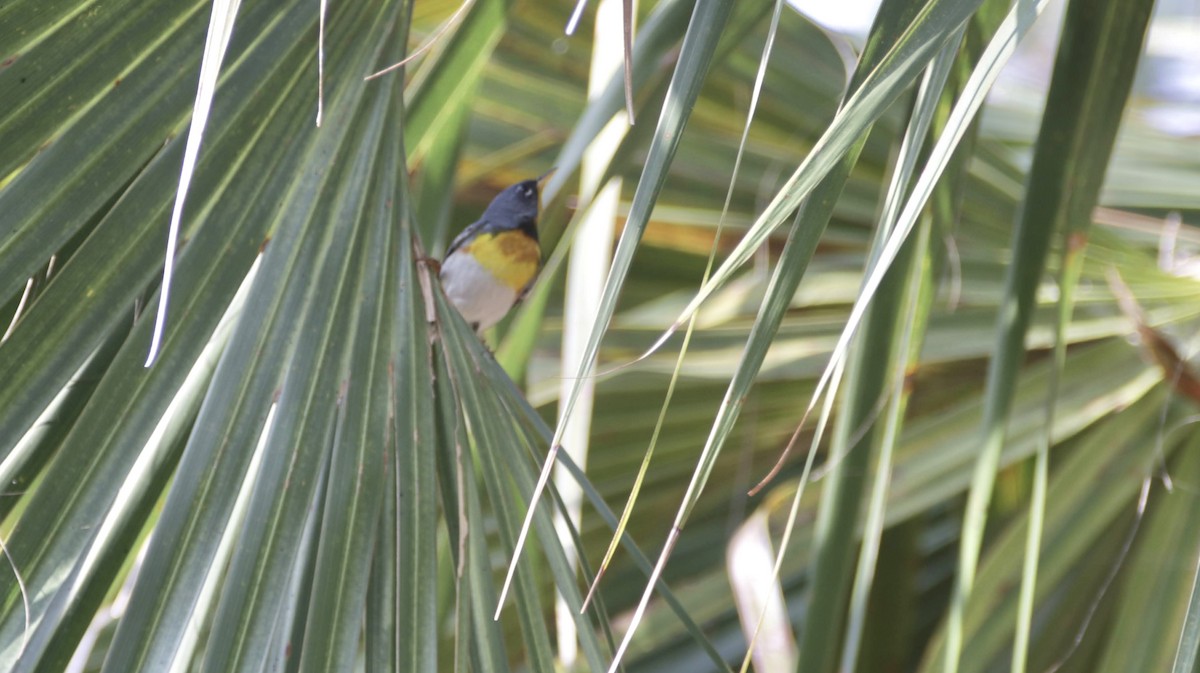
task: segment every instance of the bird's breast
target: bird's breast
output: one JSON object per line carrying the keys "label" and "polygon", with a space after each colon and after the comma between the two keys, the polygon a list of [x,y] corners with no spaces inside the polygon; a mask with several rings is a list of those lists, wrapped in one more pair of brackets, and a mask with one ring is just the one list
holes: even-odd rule
{"label": "bird's breast", "polygon": [[492,233],[482,233],[464,247],[464,252],[469,252],[477,262],[496,278],[515,291],[520,292],[532,281],[537,273],[540,261],[540,247],[537,241],[519,230],[511,230]]}

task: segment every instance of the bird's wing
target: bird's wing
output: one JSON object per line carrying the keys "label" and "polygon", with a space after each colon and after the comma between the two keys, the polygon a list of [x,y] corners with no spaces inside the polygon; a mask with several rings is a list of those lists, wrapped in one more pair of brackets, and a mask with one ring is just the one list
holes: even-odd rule
{"label": "bird's wing", "polygon": [[453,239],[444,256],[449,258],[449,255],[484,229],[487,223],[486,219],[482,218],[469,225],[459,234]]}

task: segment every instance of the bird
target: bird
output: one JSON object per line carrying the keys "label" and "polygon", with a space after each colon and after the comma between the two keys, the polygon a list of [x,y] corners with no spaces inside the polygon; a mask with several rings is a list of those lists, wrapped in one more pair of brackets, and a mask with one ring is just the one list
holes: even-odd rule
{"label": "bird", "polygon": [[449,300],[478,334],[496,324],[526,295],[536,279],[541,265],[541,251],[538,237],[537,220],[539,212],[539,185],[550,173],[539,178],[521,181],[501,191],[486,208],[480,219],[469,225],[452,241],[440,266],[440,276],[443,288]]}

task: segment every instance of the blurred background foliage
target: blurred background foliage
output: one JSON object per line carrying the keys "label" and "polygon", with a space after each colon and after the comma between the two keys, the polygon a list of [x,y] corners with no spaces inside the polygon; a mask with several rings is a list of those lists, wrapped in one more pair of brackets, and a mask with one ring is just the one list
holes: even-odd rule
{"label": "blurred background foliage", "polygon": [[[620,71],[588,92],[594,39],[619,45],[619,30],[588,6],[574,35],[563,34],[575,3],[512,1],[330,3],[326,20],[325,121],[315,128],[318,3],[242,2],[186,208],[164,351],[152,368],[143,368],[210,4],[191,1],[13,0],[0,8],[0,326],[9,328],[0,347],[0,537],[0,668],[17,671],[240,670],[605,670],[625,633],[674,518],[682,531],[621,665],[632,671],[737,671],[766,604],[753,666],[758,671],[1195,671],[1200,547],[1197,339],[1200,304],[1200,145],[1195,92],[1185,84],[1196,4],[1135,2],[1016,2],[1017,35],[1036,23],[996,86],[963,94],[973,68],[1004,65],[985,51],[1011,8],[1004,2],[885,0],[854,34],[831,32],[789,4],[738,0],[724,16],[710,0],[637,2],[633,126],[611,147],[603,178],[621,180],[613,227],[641,244],[614,253],[630,266],[611,298],[594,380],[563,364],[564,340],[592,335],[592,322],[565,318],[567,253],[590,195],[579,186],[582,149],[624,105]],[[434,255],[504,187],[554,168],[540,227],[547,266],[535,293],[486,338],[495,359],[442,301],[420,256]],[[565,394],[584,379],[595,383],[582,514],[572,539],[550,527],[559,494],[544,495],[501,620],[490,620]],[[911,205],[913,229],[854,338],[826,436],[807,409],[900,211]],[[683,331],[639,359],[680,318],[704,281],[710,248],[720,265],[750,233],[771,233],[702,305],[675,378]],[[651,443],[655,448],[621,548],[584,617],[555,624],[557,591],[576,614]],[[962,100],[983,105],[946,149],[933,146]],[[402,72],[365,82],[360,79],[430,40],[434,45]],[[658,116],[689,84],[700,88],[676,128]],[[797,219],[767,220],[779,200],[812,193]],[[928,202],[915,196],[917,175],[946,160]],[[792,442],[796,447],[766,488],[747,496]],[[757,98],[755,81],[771,31],[776,35]],[[712,66],[683,58],[685,33]],[[603,273],[585,282],[598,297]]]}

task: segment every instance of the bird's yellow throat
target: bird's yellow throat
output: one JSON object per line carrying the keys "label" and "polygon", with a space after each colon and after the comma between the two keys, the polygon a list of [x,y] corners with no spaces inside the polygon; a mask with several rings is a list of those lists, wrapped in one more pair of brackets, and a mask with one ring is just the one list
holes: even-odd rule
{"label": "bird's yellow throat", "polygon": [[540,259],[540,248],[538,242],[518,229],[493,233],[482,233],[463,247],[482,266],[503,283],[515,291],[520,292],[532,281],[538,270]]}

